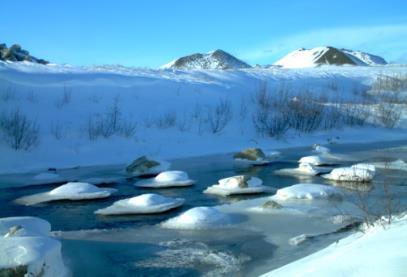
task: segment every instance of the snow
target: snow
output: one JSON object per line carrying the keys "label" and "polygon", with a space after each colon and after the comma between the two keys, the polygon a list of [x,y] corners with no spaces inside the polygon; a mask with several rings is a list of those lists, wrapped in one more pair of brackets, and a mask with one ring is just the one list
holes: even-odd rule
{"label": "snow", "polygon": [[373,172],[377,171],[376,170],[375,165],[366,163],[357,163],[359,164],[355,164],[351,166],[351,168],[365,170]]}
{"label": "snow", "polygon": [[407,246],[407,217],[404,216],[395,220],[389,225],[383,226],[379,224],[362,232],[353,234],[315,253],[277,269],[263,275],[264,277],[269,276],[333,276],[405,276],[406,272],[406,266],[407,254],[405,250]]}
{"label": "snow", "polygon": [[95,211],[95,214],[108,215],[131,214],[147,214],[160,213],[179,207],[186,201],[181,198],[175,198],[167,197],[157,194],[144,194],[130,198],[124,199],[114,202],[112,206]]}
{"label": "snow", "polygon": [[195,182],[193,180],[189,179],[189,177],[187,173],[183,171],[164,171],[157,175],[156,177],[139,181],[135,183],[135,186],[141,187],[152,188],[175,187],[179,187],[190,186]]}
{"label": "snow", "polygon": [[221,212],[217,208],[211,207],[196,207],[186,211],[180,215],[176,217],[170,219],[160,224],[163,228],[177,229],[207,229],[220,227],[229,225],[234,223],[231,216]]}
{"label": "snow", "polygon": [[301,158],[298,162],[301,164],[308,164],[316,166],[326,165],[330,164],[326,159],[320,156],[312,155],[314,156],[306,156]]}
{"label": "snow", "polygon": [[296,168],[287,168],[276,170],[275,169],[274,174],[281,175],[285,175],[302,176],[300,175],[309,176],[315,176],[325,171],[323,170],[317,169],[317,168],[310,164],[306,163],[300,163],[298,167]]}
{"label": "snow", "polygon": [[355,165],[351,167],[346,167],[336,168],[332,170],[329,174],[325,174],[321,177],[331,180],[335,181],[356,182],[369,182],[374,178],[375,172],[376,171],[370,169],[372,169],[371,165],[365,166],[367,165]]}
{"label": "snow", "polygon": [[374,166],[379,168],[397,170],[402,170],[407,171],[407,163],[403,160],[401,159],[397,159],[397,160],[389,162],[378,162],[374,163]]}
{"label": "snow", "polygon": [[160,67],[163,69],[170,69],[193,70],[199,70],[205,69],[209,70],[220,69],[227,69],[248,68],[251,66],[247,64],[233,56],[221,50],[215,50],[204,54],[199,53],[186,56],[180,58],[172,61]]}
{"label": "snow", "polygon": [[[275,61],[274,65],[281,66],[285,68],[296,68],[315,67],[319,65],[316,61],[328,51],[330,47],[324,46],[320,47],[316,47],[311,49],[307,49],[301,48],[291,52],[276,62]],[[353,61],[356,65],[363,66],[369,65],[370,66],[385,65],[386,61],[382,58],[371,54],[359,51],[344,49],[336,49],[343,53]]]}
{"label": "snow", "polygon": [[279,200],[302,199],[310,200],[319,199],[330,199],[334,198],[337,199],[341,199],[342,195],[341,191],[336,188],[330,186],[318,184],[307,184],[301,183],[297,184],[277,190],[276,194],[276,198]]}
{"label": "snow", "polygon": [[367,53],[360,51],[351,50],[345,49],[341,49],[342,53],[343,52],[349,57],[358,65],[367,65],[372,66],[379,65],[383,65],[387,64],[385,60],[381,57]]}
{"label": "snow", "polygon": [[[26,267],[27,272],[25,276],[42,276],[46,277],[59,276],[68,276],[68,272],[63,262],[61,252],[61,245],[59,241],[49,237],[50,224],[42,219],[31,217],[15,217],[11,218],[0,218],[0,231],[3,236],[0,239],[0,269],[14,269],[18,267]],[[4,234],[8,228],[14,227],[22,228],[9,236]]]}
{"label": "snow", "polygon": [[304,49],[302,48],[294,51],[288,54],[273,64],[287,68],[293,68],[314,67],[318,65],[314,62],[320,57],[329,50],[327,47],[318,47],[311,49]]}
{"label": "snow", "polygon": [[314,152],[318,153],[319,154],[325,154],[330,152],[330,149],[327,147],[316,144],[313,147]]}
{"label": "snow", "polygon": [[[267,187],[262,185],[262,180],[256,177],[252,177],[240,175],[222,179],[219,180],[217,184],[210,186],[203,192],[209,194],[214,194],[223,196],[227,196],[239,194],[255,194],[267,192],[270,189]],[[247,177],[247,181],[243,180]]]}
{"label": "snow", "polygon": [[[398,140],[406,138],[405,125],[407,113],[403,114],[397,129],[370,127],[347,127],[305,134],[299,134],[291,130],[281,139],[266,137],[258,134],[253,126],[252,115],[256,108],[252,100],[259,90],[259,84],[267,83],[270,93],[284,87],[288,94],[308,90],[312,95],[347,101],[360,101],[360,93],[380,75],[394,76],[407,74],[407,67],[400,66],[350,67],[326,66],[315,68],[292,69],[274,68],[256,68],[232,70],[201,70],[189,71],[157,70],[111,66],[79,67],[64,65],[43,65],[28,63],[0,63],[0,95],[12,89],[13,97],[6,101],[0,96],[0,110],[5,113],[17,108],[30,119],[36,120],[39,126],[39,144],[28,151],[15,151],[0,139],[0,173],[43,172],[50,168],[68,168],[98,165],[128,164],[137,157],[144,155],[166,160],[170,159],[224,153],[232,153],[248,147],[260,147],[267,153],[271,149],[318,144],[324,145],[333,138],[340,136],[338,143]],[[120,119],[123,123],[136,125],[135,135],[128,137],[114,135],[107,138],[89,139],[86,129],[90,118],[102,120],[111,109],[116,98],[120,109]],[[219,100],[230,100],[233,117],[223,131],[212,133],[206,119],[208,111],[215,108]],[[175,115],[176,121],[174,126],[160,125],[168,115]],[[51,130],[60,129],[61,138],[56,138]],[[332,82],[338,85],[337,91],[328,87]],[[68,102],[63,102],[64,94],[70,95]],[[154,173],[168,169],[161,168]]]}
{"label": "snow", "polygon": [[51,225],[46,221],[40,218],[33,217],[27,216],[21,217],[9,217],[0,219],[0,236],[5,237],[9,231],[13,226],[20,226],[23,227],[14,234],[20,236],[48,236],[51,230]]}
{"label": "snow", "polygon": [[46,180],[46,181],[50,180],[54,180],[60,178],[60,176],[59,175],[55,173],[43,172],[38,174],[33,177],[34,180]]}
{"label": "snow", "polygon": [[48,192],[36,194],[28,196],[22,197],[16,200],[17,203],[27,205],[33,205],[45,202],[60,200],[84,200],[104,198],[108,197],[118,190],[111,188],[100,188],[91,184],[87,183],[75,182],[70,182],[60,186]]}

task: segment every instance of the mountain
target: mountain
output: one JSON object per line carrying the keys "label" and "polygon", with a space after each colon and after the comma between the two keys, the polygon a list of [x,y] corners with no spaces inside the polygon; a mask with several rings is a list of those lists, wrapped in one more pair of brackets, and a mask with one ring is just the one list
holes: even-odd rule
{"label": "mountain", "polygon": [[319,47],[307,49],[302,48],[294,51],[288,54],[274,64],[286,68],[291,68],[314,67],[327,64],[334,65],[361,65],[365,66],[370,65],[382,65],[387,63],[383,58],[364,52],[345,49],[339,49],[329,46]]}
{"label": "mountain", "polygon": [[15,62],[26,61],[43,64],[48,64],[48,61],[31,56],[27,50],[22,49],[20,45],[16,44],[14,44],[10,47],[8,48],[6,44],[2,43],[4,44],[0,44],[0,60],[3,61],[10,61]]}
{"label": "mountain", "polygon": [[227,69],[246,68],[250,68],[251,66],[228,53],[219,49],[205,54],[199,53],[194,54],[182,57],[162,66],[161,68],[170,68],[183,70],[210,69],[220,69],[224,70]]}

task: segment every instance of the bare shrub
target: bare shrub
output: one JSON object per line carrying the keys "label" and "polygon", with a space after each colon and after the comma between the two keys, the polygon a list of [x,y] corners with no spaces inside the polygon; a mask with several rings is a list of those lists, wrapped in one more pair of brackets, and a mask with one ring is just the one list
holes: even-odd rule
{"label": "bare shrub", "polygon": [[379,123],[380,123],[387,128],[394,128],[400,119],[401,117],[401,109],[395,104],[383,102],[376,104],[376,117]]}
{"label": "bare shrub", "polygon": [[15,109],[9,113],[3,113],[0,117],[0,129],[2,136],[4,140],[9,146],[15,150],[27,150],[37,145],[39,141],[39,126],[35,120],[31,120],[26,116],[19,111],[19,109]]}
{"label": "bare shrub", "polygon": [[208,113],[207,115],[209,127],[211,132],[215,134],[221,132],[228,124],[231,120],[233,115],[232,112],[232,106],[230,101],[226,99],[220,99],[217,105],[213,107],[208,108]]}
{"label": "bare shrub", "polygon": [[371,89],[374,91],[388,91],[395,92],[406,91],[407,89],[407,75],[397,75],[397,74],[393,76],[383,75],[379,75],[373,83]]}
{"label": "bare shrub", "polygon": [[58,140],[60,140],[64,138],[65,136],[65,131],[66,131],[64,127],[61,123],[62,122],[57,121],[56,122],[52,122],[50,127],[50,131],[53,136]]}
{"label": "bare shrub", "polygon": [[136,123],[130,121],[126,121],[122,116],[121,108],[119,105],[119,99],[117,96],[114,100],[113,104],[104,114],[100,115],[92,115],[89,117],[86,129],[90,140],[95,140],[100,137],[108,138],[114,135],[117,135],[125,137],[130,137],[134,135],[137,127]]}
{"label": "bare shrub", "polygon": [[184,112],[183,116],[177,119],[177,127],[179,131],[184,132],[191,130],[192,126],[192,117],[189,115],[185,113]]}
{"label": "bare shrub", "polygon": [[9,87],[3,91],[0,95],[0,99],[4,102],[7,102],[15,99],[16,95],[15,89],[11,88],[13,87]]}
{"label": "bare shrub", "polygon": [[28,91],[26,97],[27,101],[31,102],[32,103],[36,103],[38,102],[38,98],[34,91],[33,90],[29,90],[31,91]]}
{"label": "bare shrub", "polygon": [[72,89],[65,86],[64,85],[63,92],[62,96],[58,99],[56,100],[55,105],[57,108],[61,108],[66,105],[70,103],[72,98]]}
{"label": "bare shrub", "polygon": [[341,108],[343,117],[343,121],[345,125],[352,126],[364,126],[368,124],[368,121],[371,115],[371,111],[370,110],[366,104],[345,103],[341,105]]}
{"label": "bare shrub", "polygon": [[267,90],[267,85],[268,84],[264,83],[256,94],[253,100],[255,105],[255,111],[253,115],[253,123],[256,130],[259,134],[278,138],[283,136],[288,130],[290,126],[289,126],[287,109],[283,107],[287,107],[287,100],[288,98],[284,90],[280,90],[277,94],[273,99]]}

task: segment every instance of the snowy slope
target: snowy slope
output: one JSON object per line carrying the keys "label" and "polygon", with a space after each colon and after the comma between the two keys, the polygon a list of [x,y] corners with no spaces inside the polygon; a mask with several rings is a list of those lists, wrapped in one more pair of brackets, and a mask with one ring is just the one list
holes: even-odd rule
{"label": "snowy slope", "polygon": [[378,65],[384,65],[388,63],[382,58],[382,57],[371,54],[365,52],[352,50],[346,49],[341,49],[341,51],[345,53],[347,55],[358,65],[367,65],[371,66]]}
{"label": "snowy slope", "polygon": [[[381,130],[378,136],[378,129],[346,129],[318,132],[298,138],[298,134],[288,132],[283,141],[258,135],[253,125],[253,113],[256,109],[253,99],[265,82],[271,94],[283,87],[289,94],[304,91],[334,99],[354,99],[379,75],[407,74],[407,67],[384,66],[372,67],[324,67],[289,70],[278,68],[265,69],[255,68],[232,70],[206,70],[183,71],[142,69],[117,66],[77,67],[65,65],[44,65],[29,63],[0,63],[0,115],[17,109],[39,125],[39,143],[29,151],[13,150],[0,139],[0,172],[17,172],[54,167],[65,167],[129,163],[141,154],[163,159],[240,151],[248,147],[261,147],[267,150],[279,147],[325,143],[328,138],[340,136],[342,142],[351,141],[381,140],[407,138],[404,130]],[[90,139],[88,132],[89,121],[103,122],[114,107],[117,102],[120,120],[125,126],[135,127],[133,134]],[[221,100],[230,104],[231,117],[225,128],[218,132],[213,132],[209,119],[215,112]]]}
{"label": "snowy slope", "polygon": [[363,233],[357,233],[339,241],[318,252],[263,275],[263,277],[271,276],[275,277],[282,276],[356,276],[405,276],[407,272],[406,266],[407,256],[406,248],[407,246],[407,216],[402,217],[404,218],[396,219],[391,225],[383,227],[381,223]]}
{"label": "snowy slope", "polygon": [[318,47],[310,49],[306,49],[302,48],[294,51],[288,54],[273,64],[286,68],[293,68],[314,67],[325,64],[340,65],[348,64],[349,65],[382,65],[386,64],[385,60],[381,57],[363,52],[344,49],[339,49],[328,46],[323,47]]}
{"label": "snowy slope", "polygon": [[251,66],[249,65],[226,52],[218,49],[219,50],[212,51],[205,54],[198,53],[187,56],[182,57],[162,66],[163,69],[168,68],[178,69],[185,70],[208,69],[227,69],[248,68]]}

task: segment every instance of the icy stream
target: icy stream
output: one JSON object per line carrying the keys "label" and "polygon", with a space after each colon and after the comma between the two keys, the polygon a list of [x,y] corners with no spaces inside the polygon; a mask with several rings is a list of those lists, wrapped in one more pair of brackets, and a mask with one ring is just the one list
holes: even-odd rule
{"label": "icy stream", "polygon": [[[371,203],[381,202],[384,194],[383,184],[388,184],[391,191],[399,197],[398,209],[407,209],[407,170],[385,168],[384,161],[407,160],[407,141],[381,143],[337,145],[329,146],[338,163],[346,166],[358,162],[368,162],[377,164],[377,174],[368,192],[359,193],[341,187],[337,187],[344,195],[344,200],[308,200],[283,202],[290,209],[274,210],[259,209],[274,193],[251,196],[220,197],[201,193],[207,187],[216,183],[219,179],[239,174],[250,174],[262,179],[264,184],[273,190],[301,183],[332,184],[319,176],[300,177],[275,175],[273,170],[298,167],[297,161],[300,157],[313,154],[310,148],[281,149],[282,155],[278,162],[259,167],[236,167],[230,155],[219,155],[176,160],[172,161],[172,169],[187,171],[191,178],[197,181],[193,186],[184,188],[152,189],[137,188],[133,185],[138,179],[129,180],[123,171],[124,165],[74,168],[57,170],[59,178],[32,178],[40,173],[0,175],[0,199],[2,206],[0,217],[29,215],[41,217],[51,223],[55,236],[62,241],[62,249],[65,261],[74,276],[199,276],[257,276],[318,250],[347,235],[349,231],[333,233],[351,222],[334,216],[348,211],[357,215],[353,204],[359,197],[368,195]],[[117,193],[108,198],[89,201],[58,201],[29,206],[18,205],[12,201],[20,197],[50,190],[67,181],[87,181],[98,185],[118,189]],[[185,204],[179,208],[159,215],[139,215],[105,216],[95,215],[94,211],[112,204],[116,200],[153,192],[166,196],[185,198]],[[232,224],[211,229],[185,230],[163,228],[160,223],[196,206],[217,206],[220,211],[236,219]],[[380,209],[380,204],[371,209]],[[303,242],[304,234],[309,236]]]}

